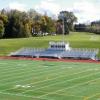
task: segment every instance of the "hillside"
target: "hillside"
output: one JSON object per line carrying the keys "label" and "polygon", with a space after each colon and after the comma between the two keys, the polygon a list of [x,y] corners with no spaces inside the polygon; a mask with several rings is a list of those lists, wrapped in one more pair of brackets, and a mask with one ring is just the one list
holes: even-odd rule
{"label": "hillside", "polygon": [[[9,53],[17,50],[23,47],[27,47],[40,48],[47,48],[48,46],[49,41],[61,41],[63,39],[62,35],[58,35],[56,36],[51,36],[37,37],[25,38],[9,39],[1,39],[0,42],[0,56],[4,56],[9,54]],[[69,42],[71,47],[76,48],[98,48],[100,49],[100,35],[96,35],[92,33],[88,33],[82,32],[81,33],[77,32],[71,32],[70,35],[66,35],[64,38],[65,41],[67,42],[67,41]],[[100,51],[99,52],[99,58],[100,56]]]}

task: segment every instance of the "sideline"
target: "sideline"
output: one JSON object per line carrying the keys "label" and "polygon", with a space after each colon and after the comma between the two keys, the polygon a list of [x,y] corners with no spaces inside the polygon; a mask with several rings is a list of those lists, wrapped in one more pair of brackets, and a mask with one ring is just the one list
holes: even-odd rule
{"label": "sideline", "polygon": [[43,61],[56,61],[60,62],[58,61],[65,62],[76,62],[89,63],[95,63],[100,64],[100,61],[92,60],[84,60],[70,59],[60,59],[46,58],[38,58],[24,57],[16,57],[4,56],[0,56],[1,61],[2,60],[4,59],[11,60],[30,60]]}

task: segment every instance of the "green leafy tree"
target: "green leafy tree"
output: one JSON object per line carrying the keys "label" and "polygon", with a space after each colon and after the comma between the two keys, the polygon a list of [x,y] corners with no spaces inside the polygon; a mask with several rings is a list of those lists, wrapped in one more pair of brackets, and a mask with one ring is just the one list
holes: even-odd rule
{"label": "green leafy tree", "polygon": [[30,20],[27,14],[28,13],[18,11],[16,10],[10,10],[12,11],[8,12],[8,23],[5,28],[5,37],[13,38],[26,37],[30,37],[31,35],[31,30],[30,26],[31,28]]}
{"label": "green leafy tree", "polygon": [[2,38],[4,34],[5,30],[5,26],[7,22],[8,21],[7,16],[2,13],[0,15],[0,38]]}
{"label": "green leafy tree", "polygon": [[60,21],[61,19],[64,26],[64,34],[69,34],[69,30],[73,30],[73,25],[75,21],[76,23],[77,19],[73,13],[74,12],[63,11],[62,10],[59,14],[58,18]]}
{"label": "green leafy tree", "polygon": [[2,20],[0,20],[0,38],[2,38],[4,33],[4,24]]}
{"label": "green leafy tree", "polygon": [[46,16],[48,15],[43,15],[45,16],[42,16],[42,21],[41,28],[43,33],[51,33],[56,31],[55,23],[55,19],[54,21],[51,17]]}
{"label": "green leafy tree", "polygon": [[33,20],[33,27],[32,25],[33,32],[32,30],[33,35],[39,35],[41,30],[41,16],[40,15],[36,15]]}

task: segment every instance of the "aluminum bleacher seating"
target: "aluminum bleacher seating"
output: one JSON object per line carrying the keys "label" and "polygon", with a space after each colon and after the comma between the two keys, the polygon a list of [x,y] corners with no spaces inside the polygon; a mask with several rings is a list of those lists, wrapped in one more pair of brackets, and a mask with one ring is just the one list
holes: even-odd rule
{"label": "aluminum bleacher seating", "polygon": [[61,42],[56,43],[54,42],[50,42],[49,44],[49,48],[45,49],[41,49],[27,48],[23,48],[15,52],[10,54],[10,56],[17,56],[32,57],[38,57],[53,58],[66,58],[81,59],[92,59],[94,60],[98,57],[96,57],[99,51],[99,49],[94,49],[80,48],[71,48],[68,46],[70,45],[63,42],[59,43]]}

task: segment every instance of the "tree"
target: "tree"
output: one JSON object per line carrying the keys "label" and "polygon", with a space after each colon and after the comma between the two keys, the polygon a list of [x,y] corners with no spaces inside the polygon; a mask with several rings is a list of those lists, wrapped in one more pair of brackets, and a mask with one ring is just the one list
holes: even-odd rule
{"label": "tree", "polygon": [[31,27],[30,20],[26,12],[21,12],[16,10],[12,10],[8,12],[8,22],[5,28],[5,37],[8,38],[15,38],[26,37],[30,37],[32,35],[31,32]]}
{"label": "tree", "polygon": [[54,20],[50,17],[49,17],[46,15],[42,15],[38,13],[34,10],[32,9],[27,12],[23,12],[16,10],[9,10],[7,11],[3,9],[1,12],[2,13],[2,17],[0,14],[0,27],[2,35],[4,33],[3,37],[6,38],[14,38],[29,37],[33,35],[35,33],[43,35],[43,33],[51,33],[55,31],[55,20]]}
{"label": "tree", "polygon": [[54,32],[56,30],[55,27],[55,21],[51,19],[53,18],[46,16],[48,15],[36,15],[34,18],[33,26],[33,30],[32,30],[35,36],[36,35],[42,35],[42,36],[47,34],[50,33]]}
{"label": "tree", "polygon": [[55,23],[55,19],[54,21],[51,17],[48,17],[47,15],[43,15],[45,16],[42,16],[41,27],[42,33],[51,33],[56,31]]}
{"label": "tree", "polygon": [[69,30],[73,30],[73,25],[75,21],[76,23],[77,19],[73,13],[74,12],[62,11],[59,13],[58,19],[61,20],[62,20],[63,26],[64,31],[63,29],[64,33],[65,34],[69,34]]}
{"label": "tree", "polygon": [[2,38],[4,33],[4,24],[2,20],[0,20],[0,38]]}
{"label": "tree", "polygon": [[63,34],[63,27],[62,20],[57,20],[56,25],[56,33],[59,34]]}
{"label": "tree", "polygon": [[8,21],[7,16],[2,13],[0,15],[0,38],[2,38],[4,34],[5,30],[5,26],[7,22]]}
{"label": "tree", "polygon": [[41,16],[40,15],[36,15],[33,19],[33,23],[32,30],[33,35],[37,35],[35,36],[40,35],[41,27]]}

